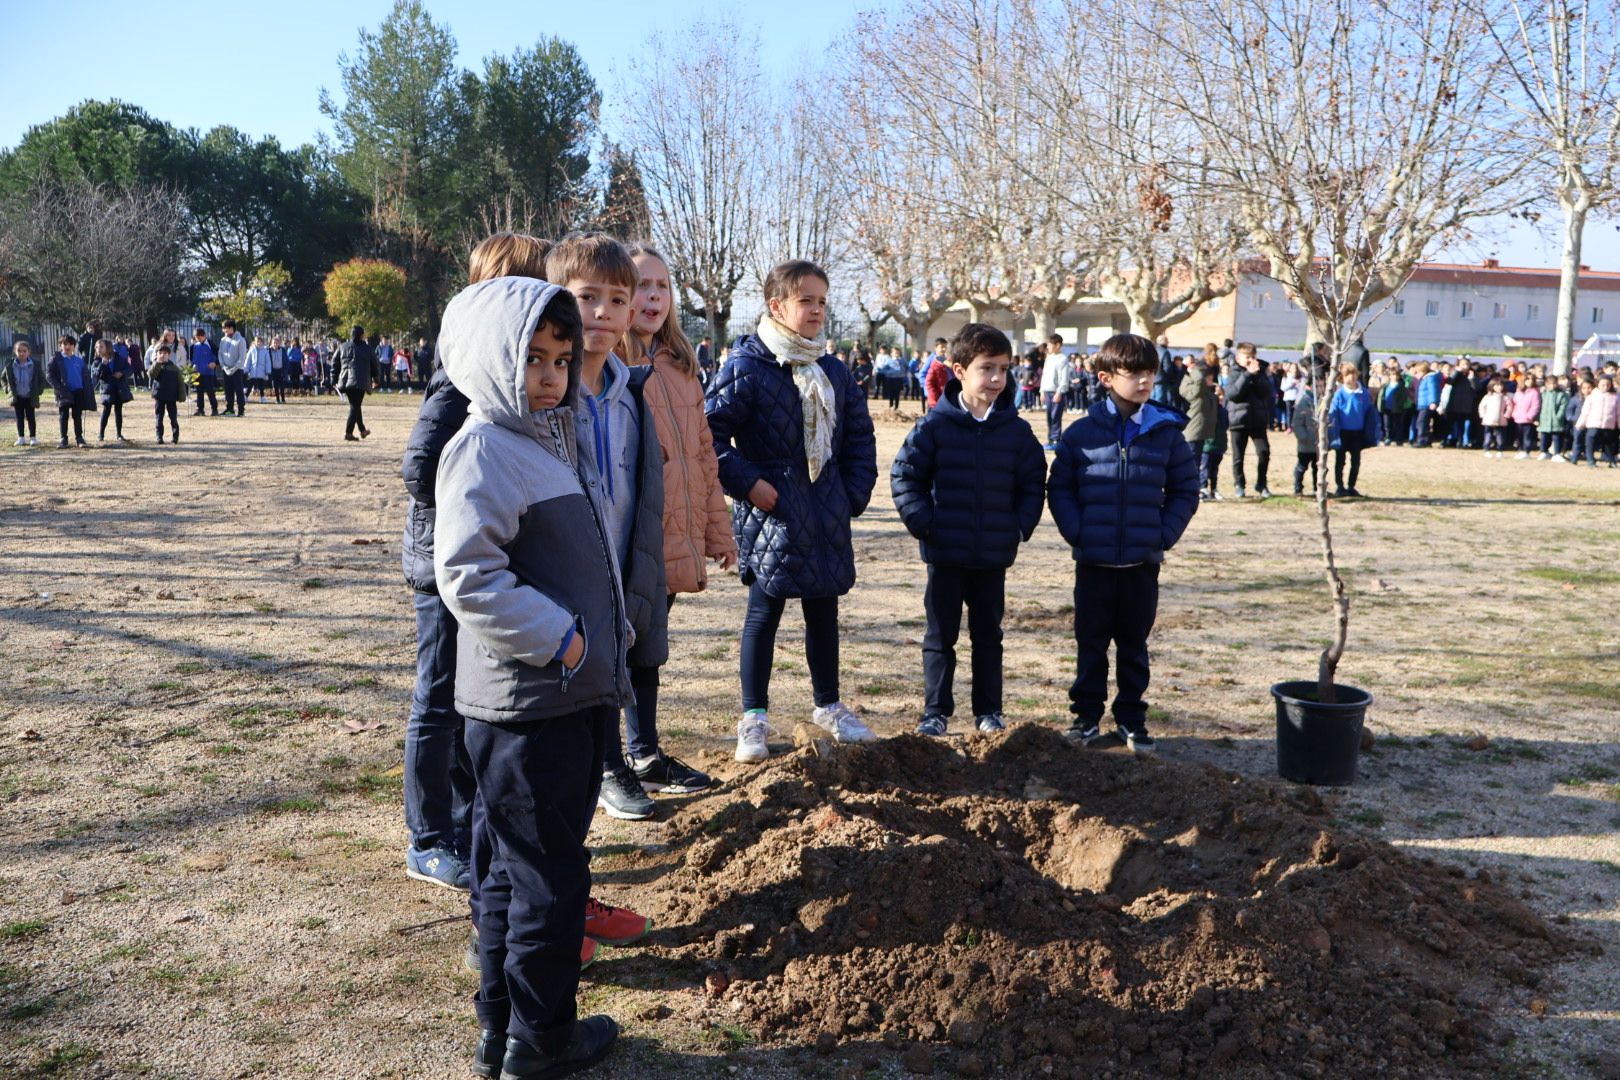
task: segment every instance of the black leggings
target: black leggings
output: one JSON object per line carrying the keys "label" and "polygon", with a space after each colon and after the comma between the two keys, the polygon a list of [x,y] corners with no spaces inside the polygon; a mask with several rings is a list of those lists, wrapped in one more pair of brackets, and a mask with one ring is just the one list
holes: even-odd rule
{"label": "black leggings", "polygon": [[348,389],[343,391],[349,402],[349,409],[345,430],[346,436],[352,436],[357,429],[362,432],[366,432],[361,410],[361,404],[367,391],[356,389]]}
{"label": "black leggings", "polygon": [[[741,641],[742,704],[744,709],[767,709],[769,684],[773,664],[776,633],[786,604],[785,599],[770,596],[756,581],[750,588]],[[838,597],[801,598],[805,624],[805,658],[810,671],[815,704],[819,707],[832,704],[840,699],[838,679],[839,650],[838,629]]]}
{"label": "black leggings", "polygon": [[123,402],[110,400],[103,403],[100,418],[98,437],[104,438],[109,416],[115,417],[115,433],[118,437],[122,438],[122,416]]}
{"label": "black leggings", "polygon": [[27,437],[31,438],[36,437],[36,404],[33,400],[14,399],[12,403],[15,413],[17,433],[19,438]]}

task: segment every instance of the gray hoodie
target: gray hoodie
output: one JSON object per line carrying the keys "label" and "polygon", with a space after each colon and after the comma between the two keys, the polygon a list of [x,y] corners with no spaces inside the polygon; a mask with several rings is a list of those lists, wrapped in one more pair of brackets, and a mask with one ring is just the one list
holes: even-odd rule
{"label": "gray hoodie", "polygon": [[[534,414],[527,410],[524,369],[528,343],[547,307],[563,290],[536,279],[508,277],[473,284],[452,299],[444,315],[442,361],[447,375],[470,401],[469,419],[445,448],[437,470],[434,563],[439,594],[459,623],[455,703],[462,716],[489,722],[524,722],[568,715],[596,705],[619,705],[630,693],[625,656],[628,635],[617,562],[601,505],[593,496],[575,445],[574,411],[578,400],[579,356],[576,352],[563,405]],[[585,654],[577,668],[565,670],[559,659],[572,632],[584,636]]]}

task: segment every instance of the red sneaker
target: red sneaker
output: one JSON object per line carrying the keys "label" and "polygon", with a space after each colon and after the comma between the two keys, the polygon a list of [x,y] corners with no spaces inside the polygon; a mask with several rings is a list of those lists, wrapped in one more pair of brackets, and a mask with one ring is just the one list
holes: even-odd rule
{"label": "red sneaker", "polygon": [[588,941],[593,940],[611,946],[624,946],[639,940],[646,935],[649,927],[649,919],[626,908],[612,906],[590,898],[587,902],[585,929]]}
{"label": "red sneaker", "polygon": [[584,937],[582,946],[580,966],[582,970],[590,966],[596,958],[598,947],[598,943],[590,937]]}

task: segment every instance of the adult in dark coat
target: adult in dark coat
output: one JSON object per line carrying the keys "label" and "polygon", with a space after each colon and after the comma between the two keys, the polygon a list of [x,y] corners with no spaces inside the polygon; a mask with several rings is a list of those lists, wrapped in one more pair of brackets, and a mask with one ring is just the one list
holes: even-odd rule
{"label": "adult in dark coat", "polygon": [[340,346],[333,362],[338,369],[335,379],[336,389],[348,399],[349,407],[345,430],[345,441],[357,441],[356,430],[360,439],[370,435],[364,424],[361,409],[362,400],[379,378],[377,356],[374,347],[366,340],[364,327],[357,325],[352,328],[351,338]]}
{"label": "adult in dark coat", "polygon": [[1448,381],[1449,390],[1445,412],[1451,427],[1443,445],[1467,448],[1473,443],[1479,398],[1479,387],[1473,378],[1467,361],[1459,363]]}
{"label": "adult in dark coat", "polygon": [[1263,498],[1270,497],[1267,480],[1270,452],[1268,433],[1273,408],[1273,385],[1266,373],[1266,363],[1257,356],[1252,346],[1246,343],[1238,349],[1237,364],[1230,371],[1226,387],[1232,472],[1236,496],[1241,499],[1246,495],[1245,454],[1251,442],[1256,446],[1256,494]]}
{"label": "adult in dark coat", "polygon": [[1362,387],[1370,385],[1371,363],[1369,351],[1365,345],[1362,337],[1358,335],[1352,344],[1345,350],[1344,361],[1356,366]]}

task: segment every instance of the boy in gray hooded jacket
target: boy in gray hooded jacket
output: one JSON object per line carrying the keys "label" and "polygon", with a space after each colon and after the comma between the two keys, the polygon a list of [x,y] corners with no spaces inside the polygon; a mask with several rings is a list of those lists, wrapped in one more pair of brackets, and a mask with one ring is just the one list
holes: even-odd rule
{"label": "boy in gray hooded jacket", "polygon": [[479,793],[473,828],[473,864],[483,869],[475,912],[482,975],[475,1005],[482,1031],[472,1070],[479,1075],[517,1078],[567,1075],[603,1058],[617,1036],[617,1026],[605,1015],[576,1020],[575,1003],[590,877],[585,841],[601,782],[605,734],[629,688],[626,654],[628,632],[617,560],[591,472],[580,462],[574,429],[582,344],[579,309],[567,291],[533,278],[502,277],[471,285],[450,301],[443,320],[443,368],[470,402],[470,418],[443,451],[438,470],[434,555],[438,593],[459,624],[455,706],[469,722],[463,735]]}

